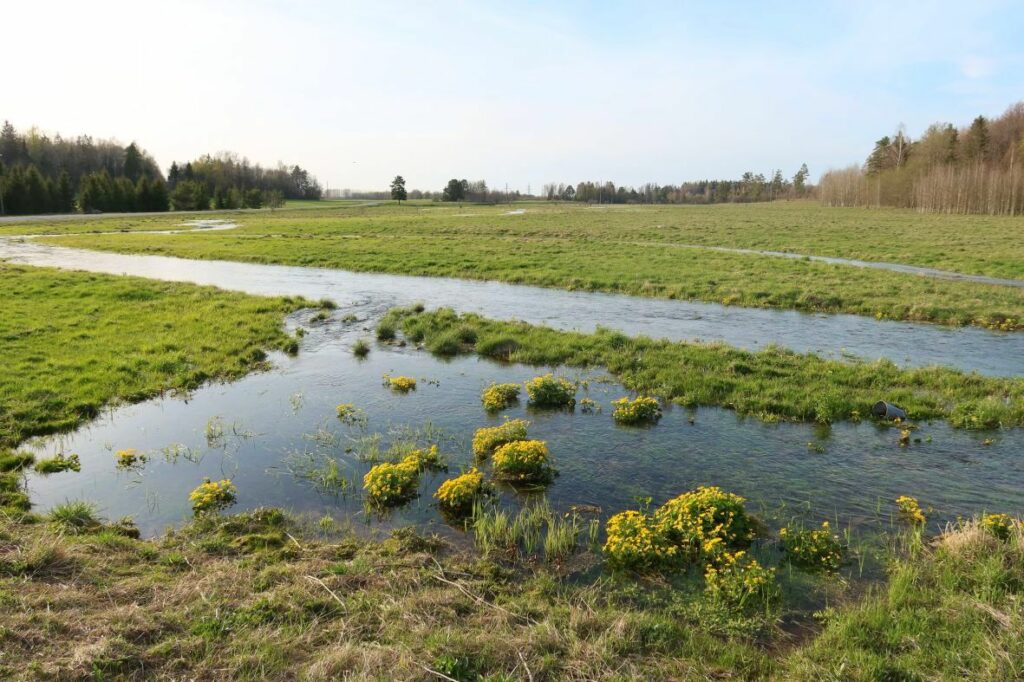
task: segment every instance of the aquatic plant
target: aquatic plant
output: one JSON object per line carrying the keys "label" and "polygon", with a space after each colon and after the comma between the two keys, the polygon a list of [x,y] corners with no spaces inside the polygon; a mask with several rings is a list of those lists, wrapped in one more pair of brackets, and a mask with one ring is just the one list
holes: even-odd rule
{"label": "aquatic plant", "polygon": [[775,579],[775,570],[763,566],[744,551],[724,552],[714,562],[706,564],[704,573],[705,583],[705,593],[711,598],[734,608],[756,605],[766,606],[776,601],[780,596],[781,592]]}
{"label": "aquatic plant", "polygon": [[498,554],[507,559],[517,560],[524,559],[531,560],[541,551],[548,562],[563,561],[579,549],[580,517],[574,512],[564,515],[555,514],[547,499],[543,498],[539,501],[525,506],[514,514],[506,510],[483,505],[479,499],[474,503],[470,527],[473,532],[476,545],[484,555]]}
{"label": "aquatic plant", "polygon": [[1004,541],[1009,539],[1014,528],[1021,527],[1021,522],[1004,513],[985,513],[980,518],[980,526],[999,539]]}
{"label": "aquatic plant", "polygon": [[365,412],[352,403],[343,403],[336,406],[336,418],[344,424],[349,426],[362,425],[366,423],[367,417]]}
{"label": "aquatic plant", "polygon": [[606,526],[606,541],[603,547],[603,552],[606,560],[613,568],[620,569],[640,570],[651,568],[660,561],[673,555],[676,548],[663,542],[660,534],[656,533],[647,515],[635,510],[628,510],[614,515],[608,519]]}
{"label": "aquatic plant", "polygon": [[371,348],[369,343],[367,340],[360,338],[353,344],[352,351],[355,356],[361,358],[366,357],[370,352]]}
{"label": "aquatic plant", "polygon": [[512,419],[494,427],[483,427],[475,431],[472,441],[472,448],[475,455],[480,458],[484,458],[490,455],[497,447],[514,441],[525,440],[527,436],[528,421],[521,419]]}
{"label": "aquatic plant", "polygon": [[832,532],[828,521],[823,521],[820,529],[801,529],[795,530],[784,527],[779,530],[780,544],[788,559],[792,564],[808,570],[831,572],[837,571],[843,562],[844,549],[839,537]]}
{"label": "aquatic plant", "polygon": [[396,337],[397,330],[394,322],[384,319],[379,322],[377,327],[376,334],[378,340],[385,341],[393,341]]}
{"label": "aquatic plant", "polygon": [[474,504],[483,492],[484,477],[482,472],[474,468],[466,472],[443,482],[434,493],[434,497],[438,500],[438,505],[446,512],[456,515],[462,515],[470,512]]}
{"label": "aquatic plant", "polygon": [[389,375],[385,375],[384,380],[385,385],[395,392],[406,393],[417,388],[417,381],[414,377],[400,376],[393,377]]}
{"label": "aquatic plant", "polygon": [[550,373],[533,378],[525,383],[529,404],[538,407],[552,408],[563,407],[572,408],[575,404],[576,386],[571,382],[561,377],[556,377]]}
{"label": "aquatic plant", "polygon": [[129,469],[145,463],[146,459],[145,454],[141,453],[135,448],[120,449],[114,453],[117,468],[122,469]]}
{"label": "aquatic plant", "polygon": [[433,444],[427,447],[412,449],[408,453],[402,460],[404,462],[414,462],[418,470],[435,469],[443,468],[444,464],[437,445]]}
{"label": "aquatic plant", "polygon": [[926,521],[926,517],[919,504],[916,498],[908,496],[901,496],[896,499],[896,503],[900,516],[906,521],[913,525],[923,525]]}
{"label": "aquatic plant", "polygon": [[494,451],[493,464],[495,476],[500,479],[514,482],[529,483],[540,483],[548,481],[554,475],[549,463],[549,452],[545,442],[538,440],[516,440],[500,446]]}
{"label": "aquatic plant", "polygon": [[385,462],[374,466],[365,474],[363,487],[371,504],[380,507],[394,506],[410,499],[415,496],[419,481],[421,467],[418,459],[411,456],[398,463]]}
{"label": "aquatic plant", "polygon": [[581,412],[585,414],[590,414],[600,412],[601,408],[600,404],[596,401],[588,397],[586,397],[581,399],[578,403]]}
{"label": "aquatic plant", "polygon": [[33,453],[23,452],[0,452],[0,473],[19,471],[28,467],[34,463],[35,459]]}
{"label": "aquatic plant", "polygon": [[225,479],[218,481],[212,481],[206,477],[203,482],[188,495],[194,514],[198,516],[203,514],[212,513],[228,507],[235,503],[237,496],[237,490],[231,480]]}
{"label": "aquatic plant", "polygon": [[47,474],[62,472],[67,470],[80,471],[80,462],[78,454],[73,454],[66,456],[62,453],[58,453],[55,457],[40,460],[36,463],[34,468],[38,473]]}
{"label": "aquatic plant", "polygon": [[743,498],[714,486],[706,487],[702,486],[668,501],[653,513],[654,531],[672,545],[678,548],[679,556],[691,560],[712,559],[730,547],[747,545],[755,534],[754,520],[745,511]]}
{"label": "aquatic plant", "polygon": [[631,425],[656,422],[662,415],[660,405],[654,397],[639,396],[631,401],[627,396],[611,402],[614,408],[612,416],[617,423]]}
{"label": "aquatic plant", "polygon": [[511,383],[493,383],[485,388],[481,396],[481,400],[486,410],[491,411],[497,411],[505,408],[515,403],[518,399],[521,388],[519,384]]}

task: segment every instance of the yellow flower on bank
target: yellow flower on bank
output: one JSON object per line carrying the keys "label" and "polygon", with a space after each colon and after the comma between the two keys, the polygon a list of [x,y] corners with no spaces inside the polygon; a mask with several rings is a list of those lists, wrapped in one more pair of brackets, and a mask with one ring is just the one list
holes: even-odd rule
{"label": "yellow flower on bank", "polygon": [[902,517],[913,525],[923,525],[926,521],[926,517],[921,508],[917,499],[909,496],[901,496],[896,499],[896,504]]}
{"label": "yellow flower on bank", "polygon": [[467,472],[443,482],[434,494],[440,506],[447,512],[462,514],[472,509],[474,501],[483,493],[483,474],[475,468]]}
{"label": "yellow flower on bank", "polygon": [[236,488],[229,478],[218,481],[212,481],[207,478],[204,482],[191,492],[189,497],[193,511],[196,515],[220,510],[229,506],[236,501]]}

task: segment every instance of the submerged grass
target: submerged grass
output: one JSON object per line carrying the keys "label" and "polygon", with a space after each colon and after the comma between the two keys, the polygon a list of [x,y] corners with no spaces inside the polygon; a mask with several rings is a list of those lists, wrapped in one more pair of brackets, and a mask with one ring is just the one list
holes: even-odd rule
{"label": "submerged grass", "polygon": [[[840,362],[772,347],[759,352],[744,351],[719,344],[685,343],[630,336],[601,328],[593,334],[560,331],[524,323],[489,320],[473,314],[459,315],[447,308],[420,313],[399,310],[403,332],[429,339],[457,327],[472,326],[478,332],[477,352],[500,359],[539,365],[604,366],[629,389],[686,406],[721,406],[770,421],[786,420],[828,423],[870,417],[872,405],[880,399],[901,406],[913,420],[944,419],[956,427],[978,429],[1024,426],[1024,378],[991,378],[942,367],[902,369],[886,360]],[[502,340],[500,352],[493,352],[494,340]],[[514,350],[506,354],[507,342],[514,341]]]}
{"label": "submerged grass", "polygon": [[[507,208],[475,207],[471,217],[447,207],[372,207],[254,214],[230,232],[177,235],[87,234],[46,240],[64,245],[125,252],[340,268],[353,270],[496,280],[553,287],[707,301],[735,305],[860,314],[884,318],[1024,329],[1024,290],[801,260],[691,248],[709,246],[749,248],[902,263],[1024,280],[1024,247],[1019,246],[1019,221],[1013,218],[927,215],[892,209],[824,209],[812,203],[783,202],[774,204],[699,206],[630,206],[530,205],[523,215],[506,216]],[[7,226],[0,231],[110,231],[138,225],[153,229],[152,220],[117,220]],[[181,218],[168,216],[164,228]]]}
{"label": "submerged grass", "polygon": [[265,364],[265,350],[285,347],[292,341],[281,327],[284,314],[307,305],[301,299],[255,297],[203,287],[131,278],[0,264],[0,357],[4,358],[0,381],[0,448],[13,445],[31,436],[68,430],[97,415],[103,407],[118,401],[136,402],[167,391],[190,391],[208,380],[237,378]]}

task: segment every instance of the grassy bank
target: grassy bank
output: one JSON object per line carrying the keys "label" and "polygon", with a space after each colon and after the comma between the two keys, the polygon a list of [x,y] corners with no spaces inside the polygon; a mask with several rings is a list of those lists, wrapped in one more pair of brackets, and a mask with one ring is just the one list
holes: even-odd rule
{"label": "grassy bank", "polygon": [[1018,529],[1003,541],[970,523],[892,563],[892,582],[861,600],[826,610],[822,632],[800,642],[771,622],[751,635],[741,616],[722,614],[674,587],[628,574],[592,582],[563,579],[557,570],[540,567],[526,571],[404,530],[383,541],[364,541],[349,533],[319,533],[269,510],[231,517],[208,517],[155,541],[136,541],[114,526],[0,522],[0,675],[7,679],[370,679],[543,680],[710,679],[1017,679],[1022,673],[1024,623],[1018,610],[1024,584],[1024,542]]}
{"label": "grassy bank", "polygon": [[417,313],[409,309],[394,309],[381,324],[401,327],[407,338],[439,353],[476,352],[484,356],[532,364],[606,367],[625,387],[688,406],[721,406],[770,421],[784,420],[828,422],[870,417],[873,403],[883,399],[906,409],[912,420],[946,419],[959,428],[1024,427],[1024,380],[1017,378],[990,378],[941,367],[902,369],[887,361],[865,362],[838,362],[774,347],[753,353],[718,344],[700,344],[648,339],[605,330],[592,334],[560,331],[518,322],[493,321],[473,314],[458,315],[448,309]]}
{"label": "grassy bank", "polygon": [[0,448],[9,447],[30,436],[68,430],[97,415],[104,406],[119,401],[137,402],[165,391],[190,390],[209,380],[237,378],[263,364],[266,350],[292,348],[295,342],[281,327],[284,314],[309,304],[299,299],[255,297],[203,287],[148,280],[0,264],[0,357],[4,358],[0,381]]}
{"label": "grassy bank", "polygon": [[[49,243],[135,253],[343,268],[354,270],[485,279],[545,286],[832,313],[843,312],[894,319],[1024,329],[1024,290],[930,278],[800,260],[686,248],[699,245],[787,250],[799,253],[898,262],[1004,277],[1024,277],[1024,249],[1017,238],[1020,222],[1007,218],[921,215],[899,210],[823,209],[808,202],[727,206],[640,207],[529,206],[524,214],[508,215],[508,206],[351,206],[337,209],[285,211],[244,215],[237,231],[187,235],[138,235],[92,234],[49,239]],[[31,225],[32,231],[76,232],[166,228],[175,218],[159,218]],[[4,226],[2,230],[17,232],[19,226]]]}

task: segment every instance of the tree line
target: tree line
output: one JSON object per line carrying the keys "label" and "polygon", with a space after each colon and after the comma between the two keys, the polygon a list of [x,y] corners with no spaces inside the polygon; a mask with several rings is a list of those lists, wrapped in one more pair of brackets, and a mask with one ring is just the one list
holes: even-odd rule
{"label": "tree line", "polygon": [[957,127],[949,123],[936,123],[928,127],[918,139],[911,139],[901,125],[893,135],[877,139],[865,163],[827,172],[820,181],[819,197],[828,206],[889,206],[911,208],[926,212],[1016,215],[1024,214],[1024,101],[1011,106],[1000,116],[992,119],[979,115],[969,125]]}
{"label": "tree line", "polygon": [[74,212],[120,212],[278,207],[287,199],[320,199],[323,192],[319,182],[311,173],[297,165],[266,169],[234,154],[206,155],[184,164],[172,163],[166,180],[154,159],[134,142],[126,146],[112,140],[95,140],[87,135],[65,140],[59,134],[51,137],[33,128],[21,134],[6,120],[0,132],[0,213],[18,215]]}

